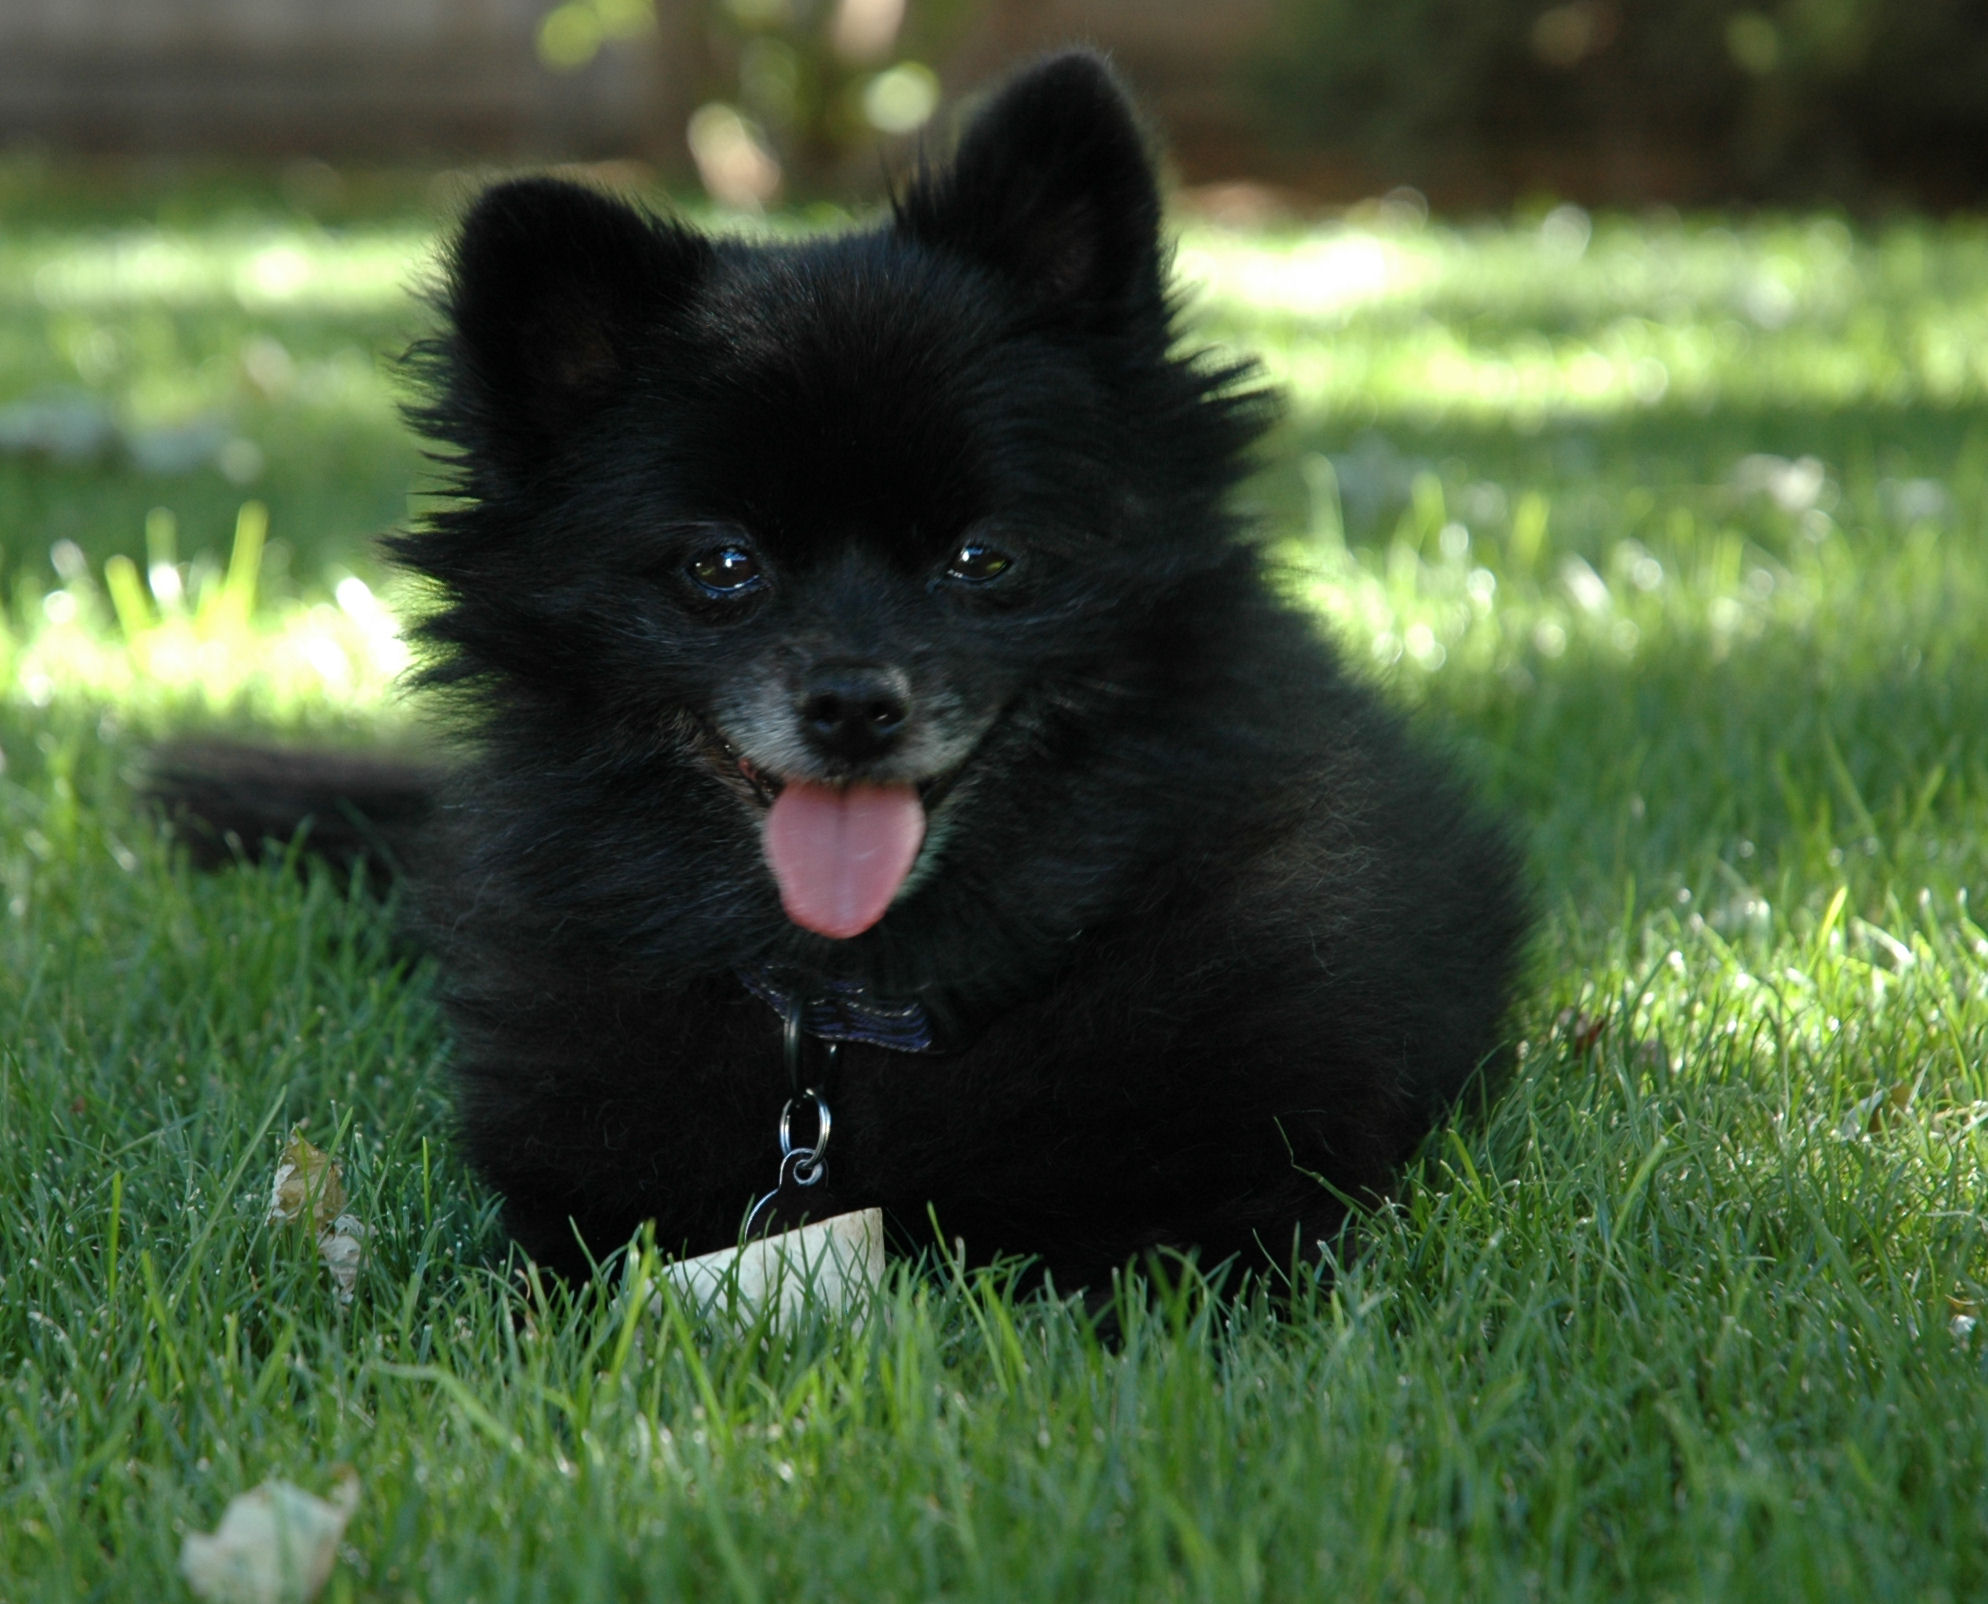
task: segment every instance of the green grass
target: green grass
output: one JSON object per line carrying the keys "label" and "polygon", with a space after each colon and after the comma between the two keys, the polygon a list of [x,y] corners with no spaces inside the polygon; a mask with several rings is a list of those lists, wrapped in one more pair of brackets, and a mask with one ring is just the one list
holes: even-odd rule
{"label": "green grass", "polygon": [[[122,775],[152,732],[217,719],[352,738],[405,720],[363,537],[401,515],[416,466],[375,353],[405,338],[427,234],[409,188],[320,224],[265,191],[127,190],[106,201],[16,174],[0,249],[0,401],[75,385],[130,422],[216,408],[263,459],[255,479],[0,458],[0,542],[11,564],[0,703],[0,1598],[180,1598],[179,1542],[271,1474],[325,1492],[346,1464],[364,1484],[332,1598],[1964,1598],[1988,1593],[1987,1233],[1988,934],[1967,900],[1988,882],[1988,236],[1974,224],[1548,218],[1449,230],[1386,209],[1310,235],[1191,232],[1183,252],[1209,336],[1260,349],[1293,400],[1256,491],[1291,566],[1357,660],[1456,746],[1527,830],[1545,923],[1516,1021],[1522,1069],[1506,1098],[1438,1133],[1334,1286],[1285,1310],[1212,1304],[1192,1285],[1123,1305],[1116,1346],[1065,1304],[1015,1299],[997,1277],[898,1276],[869,1321],[727,1338],[592,1298],[573,1308],[508,1275],[492,1206],[451,1148],[432,978],[393,948],[389,916],[316,878],[185,875],[130,809]],[[340,1155],[373,1251],[344,1308],[302,1236],[262,1221],[283,1134],[297,1121]],[[240,503],[261,501],[289,564],[228,563]],[[254,391],[242,352],[266,339],[291,356],[291,388]],[[257,299],[255,263],[290,250],[286,297]]]}

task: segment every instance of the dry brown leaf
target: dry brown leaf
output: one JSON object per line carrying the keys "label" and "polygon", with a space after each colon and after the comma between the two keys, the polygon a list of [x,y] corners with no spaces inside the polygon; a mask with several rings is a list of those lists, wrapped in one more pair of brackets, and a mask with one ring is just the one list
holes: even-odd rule
{"label": "dry brown leaf", "polygon": [[298,1129],[292,1131],[272,1181],[269,1221],[281,1224],[307,1222],[314,1230],[321,1259],[333,1279],[341,1302],[352,1302],[369,1228],[347,1210],[340,1162],[309,1142]]}
{"label": "dry brown leaf", "polygon": [[1555,1029],[1570,1045],[1577,1054],[1585,1055],[1594,1051],[1599,1045],[1608,1028],[1609,1021],[1606,1015],[1589,1013],[1566,1007],[1555,1019]]}
{"label": "dry brown leaf", "polygon": [[272,1184],[269,1220],[273,1223],[290,1223],[307,1216],[314,1228],[323,1231],[344,1209],[346,1200],[340,1163],[307,1140],[300,1130],[293,1130],[282,1153]]}

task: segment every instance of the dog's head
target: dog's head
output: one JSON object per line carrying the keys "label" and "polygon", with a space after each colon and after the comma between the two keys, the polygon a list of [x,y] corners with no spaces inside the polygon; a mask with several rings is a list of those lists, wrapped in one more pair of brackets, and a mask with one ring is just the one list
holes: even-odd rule
{"label": "dog's head", "polygon": [[573,184],[531,179],[494,188],[472,210],[453,243],[424,426],[455,453],[459,503],[392,544],[401,560],[440,583],[439,605],[425,626],[440,677],[481,689],[489,734],[584,764],[672,765],[671,803],[747,821],[792,923],[837,941],[866,931],[978,838],[999,839],[1037,800],[1008,777],[1071,719],[1102,718],[1181,670],[1185,642],[1167,616],[1185,587],[1234,559],[1234,528],[1221,509],[1263,412],[1229,369],[1175,353],[1154,175],[1134,117],[1109,71],[1093,56],[1053,57],[1008,83],[971,121],[951,163],[916,175],[881,228],[795,242],[715,239]]}

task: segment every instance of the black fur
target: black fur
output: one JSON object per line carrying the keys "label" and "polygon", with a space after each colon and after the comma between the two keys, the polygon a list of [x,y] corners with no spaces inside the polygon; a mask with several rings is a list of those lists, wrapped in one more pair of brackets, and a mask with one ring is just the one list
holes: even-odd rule
{"label": "black fur", "polygon": [[173,816],[179,840],[196,867],[216,870],[266,842],[286,849],[306,820],[309,853],[365,875],[380,892],[402,868],[401,850],[425,832],[446,773],[441,767],[413,758],[258,749],[214,740],[185,740],[155,750],[149,763],[148,790]]}
{"label": "black fur", "polygon": [[[845,1044],[835,1074],[829,1180],[806,1204],[818,1214],[877,1204],[913,1233],[935,1216],[976,1255],[1030,1253],[1070,1285],[1156,1246],[1279,1262],[1336,1231],[1349,1199],[1373,1197],[1496,1046],[1525,921],[1510,845],[1275,589],[1228,503],[1268,410],[1243,369],[1177,353],[1151,165],[1124,97],[1098,59],[1072,53],[1014,78],[972,122],[950,167],[917,176],[881,227],[789,244],[712,239],[572,184],[530,179],[489,191],[455,239],[421,424],[453,457],[455,502],[390,549],[435,586],[429,677],[463,703],[475,745],[415,856],[424,930],[443,962],[467,1145],[533,1256],[574,1272],[653,1219],[660,1243],[699,1251],[729,1242],[775,1170],[774,1124],[788,1092],[777,1015],[739,977],[762,966],[924,1005],[942,1050],[920,1056]],[[778,778],[919,780],[937,797],[924,858],[880,924],[840,941],[790,923],[761,853],[766,770]],[[808,731],[822,687],[883,697],[897,728],[878,744]],[[685,570],[716,549],[759,570],[752,588],[715,596]],[[985,583],[955,571],[965,542],[1011,560]]]}

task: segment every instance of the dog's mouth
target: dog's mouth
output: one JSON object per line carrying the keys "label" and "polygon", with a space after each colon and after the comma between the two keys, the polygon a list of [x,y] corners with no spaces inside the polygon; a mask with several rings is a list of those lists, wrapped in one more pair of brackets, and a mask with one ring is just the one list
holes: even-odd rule
{"label": "dog's mouth", "polygon": [[852,939],[880,921],[909,879],[927,835],[928,818],[950,794],[966,764],[918,781],[825,780],[778,776],[755,764],[706,721],[698,718],[699,746],[717,777],[762,812],[761,847],[789,918],[804,929],[835,939]]}
{"label": "dog's mouth", "polygon": [[[726,787],[763,810],[770,810],[789,781],[752,763],[704,717],[692,713],[697,745],[706,763]],[[935,812],[951,793],[971,762],[971,757],[938,774],[911,782],[889,782],[909,784],[928,815]],[[859,780],[832,783],[861,784]]]}

